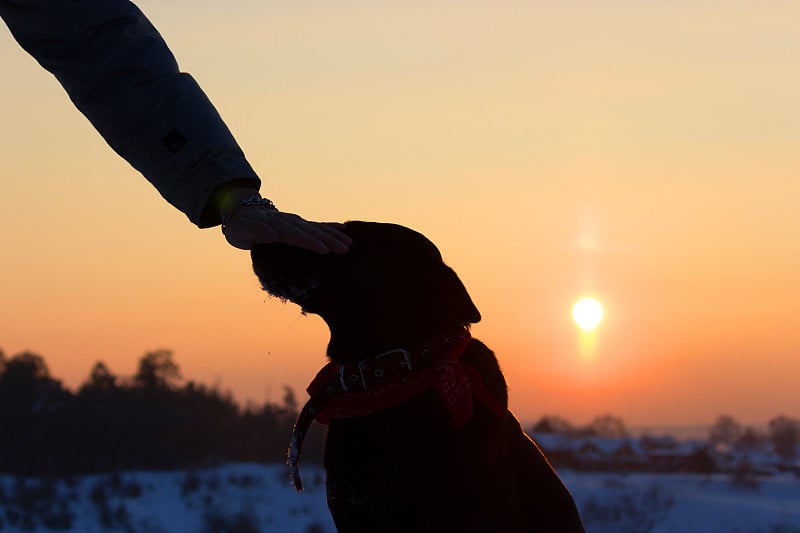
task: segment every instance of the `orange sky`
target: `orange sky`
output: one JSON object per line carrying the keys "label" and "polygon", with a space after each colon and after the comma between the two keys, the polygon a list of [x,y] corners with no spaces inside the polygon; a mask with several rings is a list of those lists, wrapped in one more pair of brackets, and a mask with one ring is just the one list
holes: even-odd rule
{"label": "orange sky", "polygon": [[[512,407],[524,421],[555,412],[579,424],[610,411],[632,425],[705,424],[724,412],[750,423],[763,423],[779,413],[800,417],[800,209],[800,133],[799,4],[792,2],[707,1],[695,2],[382,1],[308,2],[146,2],[138,3],[168,40],[183,69],[195,75],[215,103],[266,183],[262,190],[282,209],[323,220],[367,219],[401,223],[428,234],[464,281],[485,318],[472,332],[496,350],[511,387]],[[248,255],[226,245],[217,230],[197,230],[106,146],[52,78],[21,51],[4,28],[0,32],[0,250],[0,346],[8,356],[27,349],[43,354],[53,374],[75,387],[99,358],[117,374],[130,375],[146,349],[172,348],[185,377],[231,389],[239,399],[278,399],[283,383],[301,390],[323,363],[327,331],[321,321],[266,297],[251,274]],[[607,309],[590,354],[582,350],[569,308],[587,292],[599,298]]]}

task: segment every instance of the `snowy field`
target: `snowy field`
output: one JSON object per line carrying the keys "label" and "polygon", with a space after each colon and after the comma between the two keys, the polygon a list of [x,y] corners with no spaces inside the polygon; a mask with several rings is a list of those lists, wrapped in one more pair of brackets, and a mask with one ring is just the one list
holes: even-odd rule
{"label": "snowy field", "polygon": [[[87,533],[117,531],[144,533],[322,533],[335,531],[325,504],[323,473],[311,466],[303,469],[306,491],[298,494],[290,487],[284,465],[235,464],[217,468],[186,472],[130,472],[117,475],[101,475],[65,480],[23,480],[0,475],[0,531],[4,533],[59,531]],[[562,477],[575,497],[589,532],[654,533],[800,533],[800,479],[790,475],[760,479],[757,488],[733,486],[727,476],[717,476],[592,473],[563,472]]]}

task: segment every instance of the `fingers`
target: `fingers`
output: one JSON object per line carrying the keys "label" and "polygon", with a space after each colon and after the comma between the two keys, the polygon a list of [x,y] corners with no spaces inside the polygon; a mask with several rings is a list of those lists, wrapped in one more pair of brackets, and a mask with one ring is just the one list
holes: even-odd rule
{"label": "fingers", "polygon": [[337,229],[326,224],[308,221],[296,215],[288,213],[279,213],[274,211],[269,213],[275,220],[272,228],[278,232],[275,241],[310,250],[319,253],[343,253],[347,251],[352,241],[349,237]]}
{"label": "fingers", "polygon": [[332,251],[331,245],[334,243],[321,229],[317,227],[322,225],[306,221],[296,215],[280,213],[281,217],[276,217],[273,227],[277,232],[276,242],[280,242],[322,254],[328,253]]}
{"label": "fingers", "polygon": [[226,226],[225,236],[230,244],[241,249],[251,249],[254,244],[280,242],[322,254],[329,253],[345,253],[352,242],[350,238],[332,225],[308,221],[294,214],[265,209],[259,206],[248,206],[235,209]]}
{"label": "fingers", "polygon": [[343,253],[347,251],[352,243],[352,239],[342,231],[344,224],[316,223],[312,223],[314,228],[322,232],[322,240],[328,245],[332,252],[337,253]]}

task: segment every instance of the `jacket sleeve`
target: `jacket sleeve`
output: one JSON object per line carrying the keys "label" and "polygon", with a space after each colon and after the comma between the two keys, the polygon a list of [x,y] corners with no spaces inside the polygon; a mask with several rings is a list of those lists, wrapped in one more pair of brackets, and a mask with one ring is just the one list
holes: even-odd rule
{"label": "jacket sleeve", "polygon": [[158,32],[137,7],[127,0],[0,0],[0,14],[18,43],[59,80],[75,105],[91,122],[113,149],[149,180],[166,200],[183,212],[199,227],[208,227],[218,223],[216,210],[209,207],[212,194],[219,185],[235,182],[259,188],[260,181],[217,111],[190,74],[180,72],[174,57]]}

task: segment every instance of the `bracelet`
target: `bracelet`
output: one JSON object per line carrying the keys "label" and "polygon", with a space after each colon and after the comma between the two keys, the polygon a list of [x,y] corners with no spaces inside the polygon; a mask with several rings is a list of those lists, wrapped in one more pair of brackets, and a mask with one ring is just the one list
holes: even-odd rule
{"label": "bracelet", "polygon": [[[260,206],[272,211],[279,211],[275,205],[270,199],[257,196],[252,196],[239,201],[235,206],[238,207]],[[230,213],[226,213],[221,216],[222,228],[222,232],[225,233],[230,219]]]}
{"label": "bracelet", "polygon": [[248,206],[259,205],[271,210],[277,211],[278,210],[274,203],[268,198],[263,198],[259,196],[252,196],[240,201],[237,205],[240,206]]}

